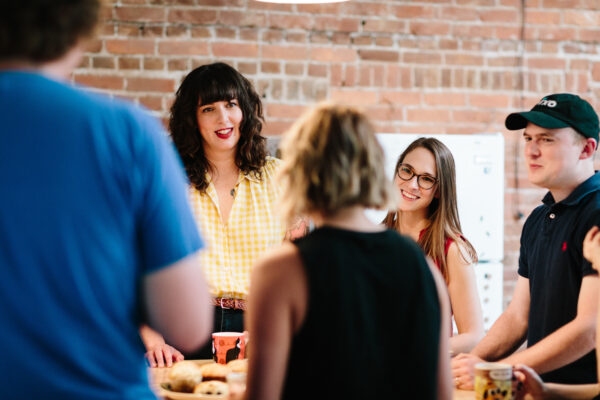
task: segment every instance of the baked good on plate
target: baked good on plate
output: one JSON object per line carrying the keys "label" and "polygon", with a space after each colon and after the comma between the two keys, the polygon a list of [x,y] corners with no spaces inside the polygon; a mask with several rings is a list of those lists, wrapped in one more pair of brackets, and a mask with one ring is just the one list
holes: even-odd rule
{"label": "baked good on plate", "polygon": [[223,382],[214,380],[204,381],[198,384],[194,389],[194,394],[200,394],[206,396],[225,397],[229,395],[229,388],[227,384]]}
{"label": "baked good on plate", "polygon": [[200,366],[203,381],[217,380],[219,381],[226,382],[226,378],[227,374],[232,371],[225,365],[214,363],[211,363]]}
{"label": "baked good on plate", "polygon": [[239,373],[242,372],[247,372],[248,368],[248,360],[246,359],[237,359],[231,361],[227,363],[227,367],[233,372]]}
{"label": "baked good on plate", "polygon": [[185,361],[185,360],[176,363],[172,366],[168,376],[171,389],[178,392],[186,392],[190,393],[194,390],[195,386],[202,381],[202,372],[199,365],[192,361]]}

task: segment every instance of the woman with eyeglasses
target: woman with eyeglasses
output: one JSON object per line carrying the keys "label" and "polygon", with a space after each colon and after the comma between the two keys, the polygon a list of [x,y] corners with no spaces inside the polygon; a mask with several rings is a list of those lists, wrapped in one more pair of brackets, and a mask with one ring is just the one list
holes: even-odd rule
{"label": "woman with eyeglasses", "polygon": [[472,265],[477,262],[476,251],[469,241],[463,236],[458,214],[456,190],[455,165],[451,152],[443,143],[434,138],[419,138],[411,143],[400,156],[395,169],[394,182],[400,193],[400,197],[397,211],[388,213],[383,222],[384,225],[414,239],[439,268],[447,284],[454,318],[459,333],[450,338],[450,349],[452,354],[470,351],[483,336],[482,314],[476,286],[475,274]]}

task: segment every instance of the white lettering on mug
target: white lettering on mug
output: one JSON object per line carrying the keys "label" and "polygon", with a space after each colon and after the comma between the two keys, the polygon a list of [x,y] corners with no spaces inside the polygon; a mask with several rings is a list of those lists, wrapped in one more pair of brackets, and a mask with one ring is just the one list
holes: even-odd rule
{"label": "white lettering on mug", "polygon": [[542,99],[537,105],[546,106],[550,108],[553,108],[557,106],[557,102],[553,100]]}

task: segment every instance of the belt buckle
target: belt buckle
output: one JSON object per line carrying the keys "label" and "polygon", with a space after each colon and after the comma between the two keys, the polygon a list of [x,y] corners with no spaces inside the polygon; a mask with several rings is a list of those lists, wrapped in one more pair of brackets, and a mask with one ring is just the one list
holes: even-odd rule
{"label": "belt buckle", "polygon": [[229,299],[220,298],[220,307],[223,309],[231,309],[231,307],[227,307],[223,304],[223,300],[227,300]]}

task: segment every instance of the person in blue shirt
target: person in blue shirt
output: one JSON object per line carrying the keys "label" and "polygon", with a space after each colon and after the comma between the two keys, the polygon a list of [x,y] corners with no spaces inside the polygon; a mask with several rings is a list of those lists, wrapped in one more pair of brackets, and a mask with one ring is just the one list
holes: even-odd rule
{"label": "person in blue shirt", "polygon": [[85,41],[93,33],[100,8],[99,0],[32,0],[25,2],[0,2],[0,253],[0,314],[2,321],[0,325],[0,399],[155,399],[148,383],[143,344],[137,329],[145,322],[182,349],[195,350],[207,342],[212,324],[208,292],[195,255],[203,244],[187,202],[185,174],[175,152],[157,121],[141,109],[70,85],[65,81],[80,61]]}
{"label": "person in blue shirt", "polygon": [[[546,96],[530,111],[510,114],[504,123],[509,130],[523,130],[524,152],[529,182],[549,190],[541,204],[532,212],[525,222],[521,238],[518,278],[511,303],[471,353],[458,355],[451,361],[456,384],[462,388],[472,387],[474,365],[482,360],[527,365],[542,376],[545,381],[569,384],[587,384],[597,382],[595,346],[598,288],[597,273],[583,256],[582,245],[585,235],[593,225],[600,225],[600,173],[594,171],[593,159],[598,143],[599,122],[597,114],[588,102],[573,94],[563,93]],[[527,348],[522,351],[513,352],[527,340]]]}

